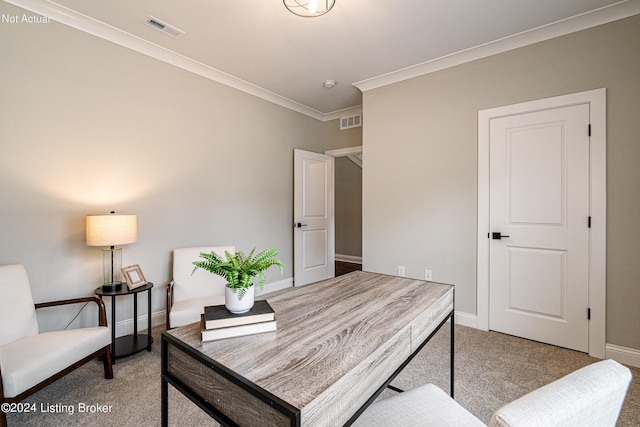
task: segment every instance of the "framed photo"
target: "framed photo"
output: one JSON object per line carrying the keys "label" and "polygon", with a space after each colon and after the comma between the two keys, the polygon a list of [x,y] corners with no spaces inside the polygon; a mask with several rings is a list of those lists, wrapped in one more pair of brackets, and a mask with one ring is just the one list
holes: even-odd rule
{"label": "framed photo", "polygon": [[143,286],[147,284],[146,280],[139,265],[135,264],[121,269],[123,275],[127,283],[129,289],[134,289],[138,287]]}

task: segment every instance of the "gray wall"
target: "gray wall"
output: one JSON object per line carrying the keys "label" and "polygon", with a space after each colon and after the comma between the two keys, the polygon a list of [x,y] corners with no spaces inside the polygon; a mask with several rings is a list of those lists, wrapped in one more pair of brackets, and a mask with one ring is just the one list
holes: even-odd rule
{"label": "gray wall", "polygon": [[[325,124],[51,21],[44,25],[1,24],[0,32],[0,264],[22,262],[29,269],[35,301],[91,294],[100,281],[100,250],[84,245],[84,215],[110,211],[139,214],[139,242],[124,248],[123,265],[139,263],[148,279],[156,283],[153,311],[165,309],[161,286],[170,278],[170,252],[175,247],[215,243],[232,243],[241,249],[277,247],[286,266],[284,276],[269,272],[268,282],[292,277],[292,149],[299,148],[318,152],[360,144],[359,132],[339,132],[336,120]],[[457,284],[457,309],[476,313],[475,267],[477,110],[600,87],[608,88],[608,178],[607,342],[640,350],[640,316],[639,209],[640,112],[640,16],[627,19],[365,93],[365,107],[363,191],[365,269],[395,274],[398,264],[406,265],[408,276],[422,277],[424,268],[432,268],[435,280]],[[73,313],[46,317],[45,330],[65,324]],[[22,14],[23,10],[1,2],[0,14]],[[119,306],[118,320],[131,318],[132,312],[125,304]]]}
{"label": "gray wall", "polygon": [[[339,133],[337,120],[323,123],[54,22],[38,25],[0,24],[0,264],[23,263],[28,267],[35,301],[90,295],[101,283],[101,249],[85,245],[85,215],[110,212],[137,213],[139,225],[138,242],[124,247],[123,265],[139,264],[147,279],[157,284],[153,292],[153,312],[164,310],[164,285],[170,277],[170,252],[177,247],[213,244],[234,244],[239,249],[277,247],[286,266],[282,278],[275,269],[267,273],[267,283],[292,277],[292,172],[294,147],[319,152],[361,143]],[[44,330],[66,325],[75,313],[71,311],[58,314],[42,314]],[[117,321],[133,317],[130,302],[118,304]],[[0,14],[23,14],[22,10],[1,1]],[[146,307],[141,304],[141,314],[146,314]]]}
{"label": "gray wall", "polygon": [[364,269],[395,274],[399,265],[405,265],[409,276],[423,278],[425,267],[433,270],[434,280],[455,284],[457,311],[476,314],[477,136],[477,114],[479,110],[603,87],[607,88],[607,343],[640,350],[640,261],[640,225],[638,221],[640,208],[640,119],[640,15],[622,20],[366,92],[363,105],[366,122],[363,137],[363,146],[366,163],[363,173],[363,255]]}

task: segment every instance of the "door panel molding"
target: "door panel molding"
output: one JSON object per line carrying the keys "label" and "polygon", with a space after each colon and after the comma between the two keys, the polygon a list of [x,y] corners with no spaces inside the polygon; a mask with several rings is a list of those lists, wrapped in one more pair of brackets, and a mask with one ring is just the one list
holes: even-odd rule
{"label": "door panel molding", "polygon": [[589,231],[590,250],[589,255],[589,306],[591,310],[591,319],[589,325],[589,354],[594,357],[605,358],[606,326],[606,89],[602,88],[578,93],[478,111],[478,205],[477,248],[477,312],[479,329],[489,330],[489,242],[488,236],[490,232],[489,157],[490,119],[576,105],[588,104],[591,128],[590,147],[590,191],[589,210],[591,218],[591,227]]}

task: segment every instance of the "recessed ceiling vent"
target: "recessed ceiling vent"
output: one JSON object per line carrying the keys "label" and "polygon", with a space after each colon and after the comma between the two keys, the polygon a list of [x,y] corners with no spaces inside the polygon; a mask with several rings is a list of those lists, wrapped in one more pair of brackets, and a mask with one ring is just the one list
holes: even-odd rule
{"label": "recessed ceiling vent", "polygon": [[186,33],[185,32],[162,21],[150,15],[146,22],[148,25],[154,28],[175,38],[176,38]]}
{"label": "recessed ceiling vent", "polygon": [[340,120],[340,130],[343,130],[356,127],[362,126],[362,118],[360,113],[356,115],[345,117],[341,117]]}

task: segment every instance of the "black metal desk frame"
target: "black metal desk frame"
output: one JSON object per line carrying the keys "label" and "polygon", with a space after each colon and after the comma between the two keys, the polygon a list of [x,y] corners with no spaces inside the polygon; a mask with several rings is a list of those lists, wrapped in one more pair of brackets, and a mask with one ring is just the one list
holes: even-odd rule
{"label": "black metal desk frame", "polygon": [[[223,414],[210,402],[203,399],[187,385],[169,373],[167,363],[169,345],[174,346],[223,376],[228,380],[274,407],[290,418],[290,426],[295,427],[300,426],[300,414],[298,410],[282,400],[252,383],[219,363],[207,357],[170,335],[163,333],[161,339],[161,426],[168,427],[168,384],[172,385],[224,427],[233,427],[237,425]],[[403,391],[389,386],[395,378],[424,347],[431,339],[446,323],[450,321],[450,396],[454,398],[454,369],[455,351],[454,338],[455,322],[454,309],[452,309],[433,331],[419,346],[374,393],[344,425],[349,427],[379,395],[388,387],[392,388],[397,391]],[[455,292],[454,294],[454,307],[455,305]]]}

